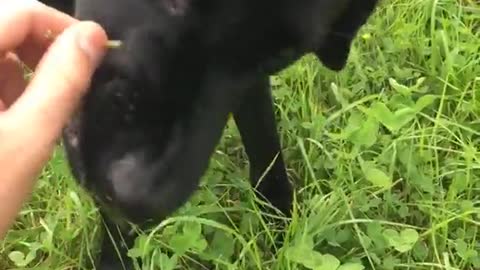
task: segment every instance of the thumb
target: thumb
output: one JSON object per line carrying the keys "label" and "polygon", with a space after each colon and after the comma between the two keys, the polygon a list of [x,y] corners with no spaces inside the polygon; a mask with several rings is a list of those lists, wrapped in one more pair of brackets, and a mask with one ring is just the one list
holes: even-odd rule
{"label": "thumb", "polygon": [[34,76],[24,93],[9,110],[9,118],[13,120],[18,129],[27,128],[26,133],[30,130],[35,130],[48,137],[43,139],[55,139],[58,135],[75,110],[90,84],[91,77],[104,55],[106,49],[107,35],[100,26],[91,22],[80,22],[68,28],[55,40],[41,59]]}

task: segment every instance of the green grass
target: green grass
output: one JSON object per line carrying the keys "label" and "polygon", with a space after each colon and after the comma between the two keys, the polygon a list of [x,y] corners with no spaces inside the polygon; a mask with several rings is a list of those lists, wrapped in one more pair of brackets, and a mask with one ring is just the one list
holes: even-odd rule
{"label": "green grass", "polygon": [[[296,186],[296,200],[294,214],[288,225],[285,243],[272,252],[272,240],[278,232],[267,224],[257,207],[248,182],[248,167],[238,133],[234,125],[230,123],[216,152],[200,189],[182,209],[157,227],[142,233],[130,255],[144,259],[143,269],[193,269],[208,269],[201,265],[215,265],[219,269],[308,269],[325,270],[396,269],[480,269],[480,37],[480,8],[476,0],[387,0],[362,29],[352,49],[348,67],[340,73],[329,72],[312,56],[307,56],[272,79],[279,126],[289,173]],[[14,228],[0,245],[0,269],[88,269],[95,256],[102,227],[97,211],[89,197],[72,181],[61,152],[57,152],[43,174],[31,201],[23,209]]]}

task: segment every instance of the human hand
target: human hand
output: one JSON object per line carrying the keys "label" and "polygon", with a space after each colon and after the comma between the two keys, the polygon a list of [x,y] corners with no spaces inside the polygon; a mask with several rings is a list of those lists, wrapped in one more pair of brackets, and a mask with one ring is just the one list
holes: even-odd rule
{"label": "human hand", "polygon": [[[91,22],[80,22],[67,15],[34,1],[8,0],[0,0],[0,203],[0,240],[11,224],[34,185],[34,179],[48,160],[65,125],[75,110],[88,87],[92,74],[105,53],[107,38],[105,33],[100,26]],[[35,72],[31,81],[27,82],[24,78],[21,63],[25,64]],[[60,33],[54,41],[46,36],[49,31]]]}

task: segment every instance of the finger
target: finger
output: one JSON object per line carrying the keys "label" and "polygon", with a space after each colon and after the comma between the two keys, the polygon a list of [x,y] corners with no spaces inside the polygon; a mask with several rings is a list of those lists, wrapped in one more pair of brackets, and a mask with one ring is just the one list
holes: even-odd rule
{"label": "finger", "polygon": [[19,97],[26,87],[26,83],[23,72],[23,69],[17,57],[13,54],[9,54],[3,58],[0,58],[0,99],[2,102],[3,110],[7,109]]}
{"label": "finger", "polygon": [[11,51],[16,51],[17,55],[31,68],[34,69],[46,49],[52,43],[52,38],[48,37],[48,33],[59,34],[67,27],[79,21],[72,17],[36,1],[0,0],[1,9],[0,10],[0,45],[0,52]]}
{"label": "finger", "polygon": [[42,131],[40,140],[54,141],[57,137],[77,106],[80,100],[88,88],[92,74],[105,53],[107,39],[106,34],[99,25],[89,22],[82,22],[67,29],[50,47],[40,62],[33,78],[24,93],[11,107],[6,113],[11,125],[17,125],[18,129],[26,128],[25,132],[32,130]]}

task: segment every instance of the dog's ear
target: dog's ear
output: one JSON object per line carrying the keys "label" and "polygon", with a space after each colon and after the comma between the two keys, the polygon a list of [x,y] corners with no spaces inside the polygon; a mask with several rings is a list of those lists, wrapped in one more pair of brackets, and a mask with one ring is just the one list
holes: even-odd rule
{"label": "dog's ear", "polygon": [[323,43],[320,47],[315,50],[315,53],[319,59],[327,68],[338,71],[345,67],[351,48],[351,44],[358,31],[366,22],[373,12],[379,0],[350,0],[345,9],[334,23]]}

